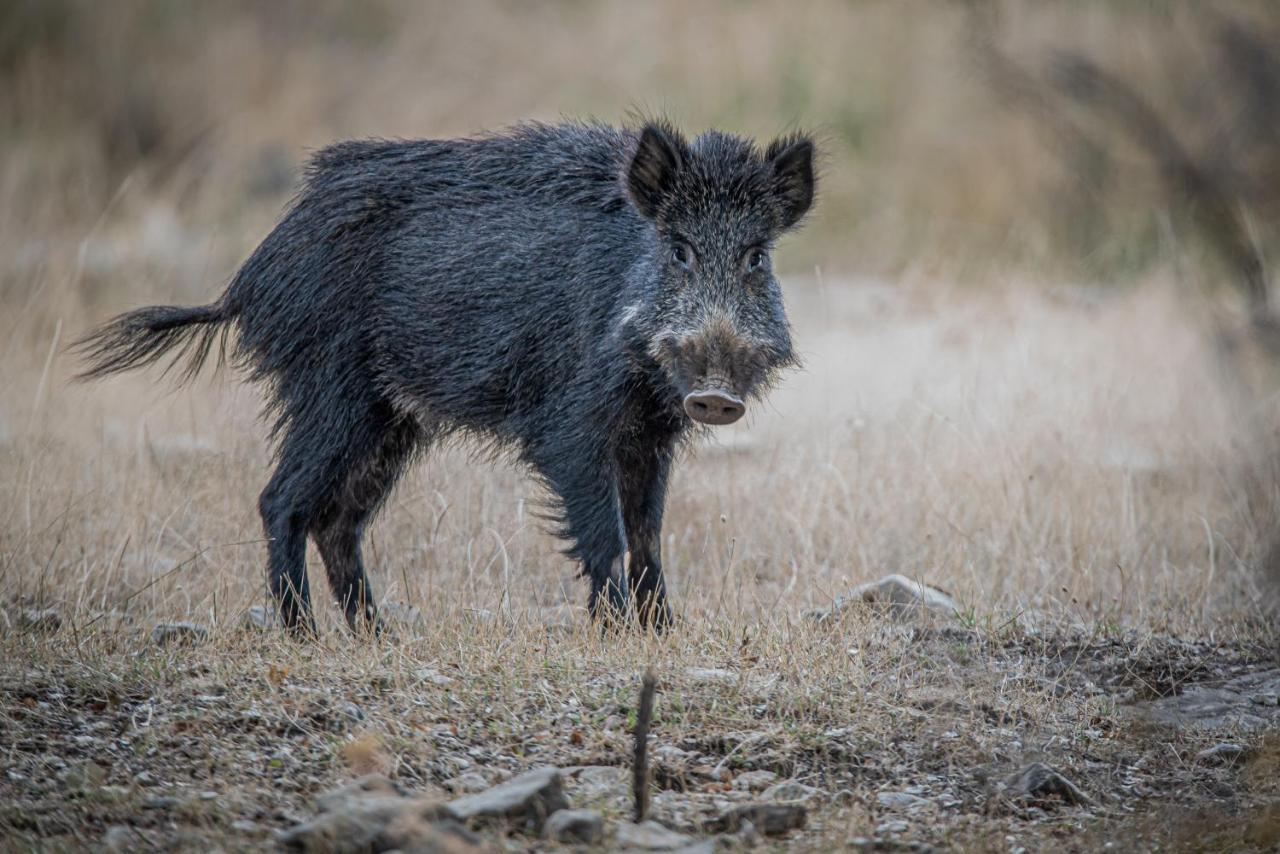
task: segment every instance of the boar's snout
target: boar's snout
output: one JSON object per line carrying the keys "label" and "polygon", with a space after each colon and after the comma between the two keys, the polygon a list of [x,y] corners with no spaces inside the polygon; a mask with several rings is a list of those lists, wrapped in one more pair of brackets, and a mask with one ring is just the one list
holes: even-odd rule
{"label": "boar's snout", "polygon": [[745,406],[742,400],[724,391],[718,390],[708,390],[706,391],[695,391],[685,396],[682,406],[689,417],[698,422],[714,426],[720,426],[730,424],[740,419],[745,412]]}

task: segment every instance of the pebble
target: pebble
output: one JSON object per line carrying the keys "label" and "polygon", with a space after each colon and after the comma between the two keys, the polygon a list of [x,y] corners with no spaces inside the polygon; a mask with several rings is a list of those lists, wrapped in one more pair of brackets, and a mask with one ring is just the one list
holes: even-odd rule
{"label": "pebble", "polygon": [[281,626],[277,610],[273,608],[269,609],[261,605],[254,605],[247,609],[242,618],[241,623],[242,627],[248,630],[261,631],[265,632],[277,629]]}
{"label": "pebble", "polygon": [[1199,762],[1208,765],[1215,765],[1232,764],[1244,758],[1247,752],[1246,748],[1242,745],[1237,743],[1220,743],[1199,752],[1196,757]]}
{"label": "pebble", "polygon": [[338,704],[336,709],[341,716],[349,724],[358,724],[364,721],[366,716],[364,712],[359,706],[349,701],[345,701]]}
{"label": "pebble", "polygon": [[464,823],[508,822],[525,825],[536,831],[540,831],[547,817],[557,811],[568,808],[569,804],[563,793],[560,774],[557,768],[545,767],[532,770],[488,790],[461,798],[448,804],[449,811]]}
{"label": "pebble", "polygon": [[544,827],[544,836],[553,841],[566,844],[574,844],[597,845],[602,842],[604,834],[604,819],[598,811],[582,809],[563,809],[554,813],[548,818]]}
{"label": "pebble", "polygon": [[471,794],[484,791],[490,787],[489,781],[481,774],[473,771],[461,774],[445,782],[445,788],[457,795]]}
{"label": "pebble", "polygon": [[427,667],[419,669],[414,673],[418,681],[439,686],[447,686],[453,683],[454,679],[442,673],[436,669]]}
{"label": "pebble", "polygon": [[168,796],[157,796],[143,800],[141,803],[141,809],[160,810],[169,810],[177,808],[181,803],[179,798]]}
{"label": "pebble", "polygon": [[898,791],[883,791],[877,794],[877,800],[882,806],[909,810],[913,811],[932,805],[929,800],[906,792]]}
{"label": "pebble", "polygon": [[768,836],[783,835],[795,829],[803,827],[807,819],[807,808],[800,804],[759,803],[736,806],[707,824],[707,829],[716,832],[736,833],[749,824],[755,831]]}
{"label": "pebble", "polygon": [[787,780],[776,784],[766,789],[761,796],[762,800],[777,802],[793,802],[804,803],[821,795],[823,790],[791,780]]}
{"label": "pebble", "polygon": [[898,621],[921,617],[926,614],[951,618],[960,613],[960,606],[951,596],[939,589],[900,574],[892,574],[875,581],[856,586],[843,596],[838,597],[830,608],[808,612],[804,615],[819,622],[826,622],[837,617],[845,609],[858,604],[880,608]]}
{"label": "pebble", "polygon": [[732,785],[735,790],[744,791],[756,791],[765,789],[777,781],[777,773],[766,770],[746,771],[734,778]]}
{"label": "pebble", "polygon": [[638,824],[628,822],[620,824],[616,830],[615,849],[633,849],[645,851],[677,851],[688,847],[696,842],[692,837],[670,829],[652,819]]}
{"label": "pebble", "polygon": [[63,623],[57,610],[52,608],[43,609],[27,608],[19,612],[18,623],[19,628],[34,633],[50,633],[56,631]]}
{"label": "pebble", "polygon": [[102,838],[102,849],[111,854],[125,854],[136,849],[138,840],[133,829],[125,825],[111,825]]}
{"label": "pebble", "polygon": [[684,672],[688,678],[696,683],[713,684],[736,684],[738,680],[738,674],[733,671],[721,668],[690,667]]}
{"label": "pebble", "polygon": [[209,629],[192,622],[184,621],[158,624],[152,630],[150,637],[151,643],[156,646],[177,645],[195,645],[205,642],[209,637]]}
{"label": "pebble", "polygon": [[1045,763],[1035,762],[1023,767],[1008,778],[1005,784],[1011,797],[1042,807],[1063,803],[1070,805],[1080,805],[1090,803],[1092,799],[1067,778]]}

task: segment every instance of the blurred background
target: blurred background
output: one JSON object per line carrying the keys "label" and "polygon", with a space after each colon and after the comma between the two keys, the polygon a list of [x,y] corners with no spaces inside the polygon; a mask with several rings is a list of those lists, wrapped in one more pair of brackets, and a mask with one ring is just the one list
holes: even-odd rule
{"label": "blurred background", "polygon": [[[831,468],[844,490],[866,462],[919,456],[916,479],[896,489],[886,474],[876,546],[896,556],[926,528],[969,557],[940,559],[942,579],[986,578],[979,564],[1010,549],[955,539],[968,496],[984,495],[992,525],[1023,519],[1015,572],[1065,556],[1074,573],[1115,564],[1182,568],[1205,589],[1228,556],[1236,570],[1273,564],[1276,327],[1269,293],[1280,215],[1280,4],[1240,2],[756,2],[426,2],[307,0],[6,0],[0,4],[0,360],[0,431],[61,430],[87,398],[61,382],[73,367],[59,356],[68,339],[110,315],[144,303],[210,301],[288,202],[309,152],[339,138],[463,136],[525,120],[593,117],[618,124],[640,114],[665,114],[692,133],[711,126],[764,138],[799,126],[819,135],[824,153],[819,205],[804,231],[788,239],[778,259],[808,342],[809,379],[790,386],[795,407],[816,406],[837,386],[847,404],[823,435],[847,457]],[[1085,502],[1121,545],[1081,564],[1071,546]],[[844,568],[849,542],[836,537],[809,547],[810,564]],[[1085,466],[1119,475],[1079,477],[1079,496],[1060,489]],[[852,573],[861,578],[886,564],[870,550]],[[1039,588],[1059,596],[1053,570],[1045,569]],[[864,373],[845,378],[832,370],[842,359]],[[1170,468],[1197,473],[1169,487]],[[37,531],[40,513],[26,509],[26,529]],[[857,438],[879,427],[879,445]],[[244,530],[256,525],[244,501]],[[1096,588],[1120,590],[1124,576]]]}
{"label": "blurred background", "polygon": [[[821,212],[786,257],[794,268],[824,267],[875,274],[932,273],[980,281],[996,267],[1091,283],[1115,283],[1183,262],[1260,288],[1258,265],[1275,242],[1280,188],[1278,8],[1265,2],[904,3],[821,0],[799,3],[394,2],[120,0],[9,0],[0,6],[0,228],[7,250],[6,291],[41,263],[48,242],[81,238],[107,214],[141,224],[141,245],[161,267],[180,242],[218,234],[217,278],[262,232],[290,193],[307,152],[338,138],[462,135],[530,119],[591,116],[616,123],[635,113],[666,113],[691,130],[714,126],[763,137],[798,125],[819,133],[826,153]],[[100,234],[86,263],[87,277],[122,249]],[[194,294],[206,285],[185,276]]]}

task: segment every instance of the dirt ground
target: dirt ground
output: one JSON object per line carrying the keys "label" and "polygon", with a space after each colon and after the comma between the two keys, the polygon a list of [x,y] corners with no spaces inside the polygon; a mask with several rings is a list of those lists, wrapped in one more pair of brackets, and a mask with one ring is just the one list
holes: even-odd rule
{"label": "dirt ground", "polygon": [[[599,809],[611,824],[628,820],[632,806],[629,769],[638,681],[634,662],[652,661],[661,679],[653,735],[653,819],[701,838],[726,809],[747,802],[802,799],[809,812],[806,827],[767,843],[805,850],[860,843],[870,850],[1096,850],[1111,842],[1121,850],[1268,850],[1280,841],[1276,809],[1280,672],[1272,647],[1239,637],[1197,641],[1125,631],[1107,635],[1083,629],[906,624],[864,612],[821,627],[797,623],[698,634],[698,641],[602,640],[587,628],[531,616],[459,616],[421,629],[423,638],[370,644],[330,637],[322,644],[299,646],[253,628],[227,629],[200,646],[158,646],[128,620],[45,636],[10,633],[0,683],[7,746],[0,825],[13,848],[93,846],[126,827],[130,849],[253,849],[314,813],[314,797],[360,774],[381,771],[405,787],[445,799],[546,764],[561,767],[571,805]],[[1052,794],[1021,796],[1007,781],[1030,762],[1044,762],[1072,782],[1088,800],[1073,805]],[[1212,720],[1180,700],[1261,673],[1233,703],[1215,693]],[[486,837],[513,850],[551,846],[525,836],[488,831]],[[1219,760],[1202,753],[1226,742],[1244,748]]]}

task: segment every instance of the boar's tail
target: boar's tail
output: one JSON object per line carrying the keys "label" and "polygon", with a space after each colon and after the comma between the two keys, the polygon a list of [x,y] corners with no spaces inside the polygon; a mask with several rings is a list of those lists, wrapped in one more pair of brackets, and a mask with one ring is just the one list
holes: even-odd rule
{"label": "boar's tail", "polygon": [[91,380],[154,364],[168,356],[165,374],[179,367],[179,382],[187,382],[198,373],[216,341],[220,341],[220,360],[225,351],[228,322],[237,314],[225,297],[217,302],[202,306],[150,306],[117,316],[76,342],[71,348],[85,361],[85,368],[75,376],[81,380]]}

